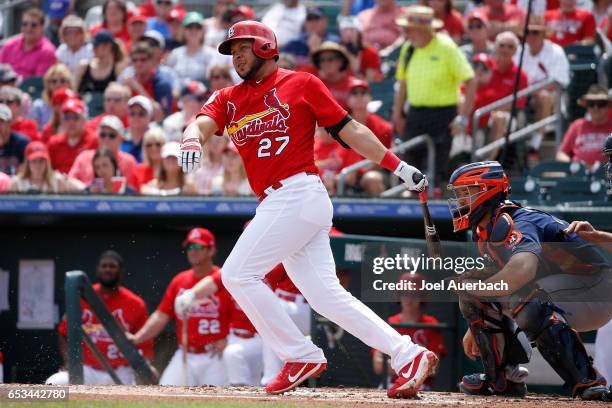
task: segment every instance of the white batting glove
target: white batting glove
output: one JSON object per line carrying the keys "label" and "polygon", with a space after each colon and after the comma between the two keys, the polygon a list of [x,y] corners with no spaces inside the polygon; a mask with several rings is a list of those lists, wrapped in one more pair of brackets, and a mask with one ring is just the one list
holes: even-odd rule
{"label": "white batting glove", "polygon": [[191,307],[195,300],[195,292],[191,289],[187,289],[175,298],[174,308],[176,316],[184,316],[187,310]]}
{"label": "white batting glove", "polygon": [[184,173],[190,173],[195,171],[200,168],[201,163],[202,151],[202,147],[200,142],[198,138],[188,138],[183,140],[180,148],[180,164]]}
{"label": "white batting glove", "polygon": [[[428,182],[426,176],[419,171],[416,167],[409,165],[404,161],[401,161],[397,168],[395,169],[394,174],[401,178],[406,186],[409,190],[418,191],[422,191],[428,186]],[[413,178],[416,174],[417,181]]]}

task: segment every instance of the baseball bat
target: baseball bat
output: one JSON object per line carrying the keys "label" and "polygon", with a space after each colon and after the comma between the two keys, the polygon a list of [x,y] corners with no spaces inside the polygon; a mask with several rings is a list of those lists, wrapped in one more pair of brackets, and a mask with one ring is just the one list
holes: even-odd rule
{"label": "baseball bat", "polygon": [[[428,255],[433,258],[441,258],[441,250],[440,239],[436,228],[433,222],[428,208],[427,197],[427,189],[425,189],[421,192],[419,192],[419,198],[422,206],[422,210],[424,218],[424,223],[425,235],[427,246]],[[412,178],[415,183],[419,183],[424,177],[422,173],[414,173]]]}
{"label": "baseball bat", "polygon": [[188,334],[187,325],[188,321],[187,314],[188,314],[186,310],[183,315],[183,320],[181,330],[182,336],[181,340],[182,356],[182,381],[184,386],[188,386],[188,358],[187,354],[188,348]]}

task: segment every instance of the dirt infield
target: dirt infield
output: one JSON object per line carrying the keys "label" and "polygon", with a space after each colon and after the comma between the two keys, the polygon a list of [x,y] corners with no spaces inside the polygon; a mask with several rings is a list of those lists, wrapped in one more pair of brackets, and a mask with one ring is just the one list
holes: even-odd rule
{"label": "dirt infield", "polygon": [[[480,406],[486,408],[499,408],[511,406],[513,408],[558,408],[599,407],[610,406],[610,404],[595,402],[587,402],[561,397],[534,394],[523,400],[497,397],[471,397],[456,393],[432,392],[421,392],[419,399],[407,400],[392,400],[387,398],[383,390],[344,388],[301,388],[281,396],[267,396],[262,388],[246,387],[230,387],[226,388],[206,387],[142,386],[69,386],[70,400],[105,401],[159,401],[217,403],[224,405],[225,403],[251,405],[273,405],[351,407],[382,407],[405,406],[412,408],[433,407]],[[10,386],[14,388],[15,384],[3,384],[0,388]],[[20,387],[38,387],[33,385],[20,385]]]}

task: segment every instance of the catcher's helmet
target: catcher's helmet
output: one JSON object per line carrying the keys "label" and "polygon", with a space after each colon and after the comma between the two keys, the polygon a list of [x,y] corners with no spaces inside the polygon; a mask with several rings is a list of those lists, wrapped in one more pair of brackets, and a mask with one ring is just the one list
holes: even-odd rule
{"label": "catcher's helmet", "polygon": [[253,53],[257,56],[263,59],[269,59],[273,58],[277,59],[279,54],[276,37],[273,30],[258,21],[242,21],[235,24],[228,30],[228,37],[219,45],[218,49],[221,54],[227,55],[231,55],[231,44],[233,40],[240,39],[253,39]]}
{"label": "catcher's helmet", "polygon": [[449,208],[453,217],[454,232],[466,229],[471,226],[472,228],[479,222],[489,209],[497,207],[510,194],[510,187],[508,179],[500,163],[496,161],[484,161],[463,165],[453,172],[449,181],[448,188],[455,194],[454,198],[449,199]]}

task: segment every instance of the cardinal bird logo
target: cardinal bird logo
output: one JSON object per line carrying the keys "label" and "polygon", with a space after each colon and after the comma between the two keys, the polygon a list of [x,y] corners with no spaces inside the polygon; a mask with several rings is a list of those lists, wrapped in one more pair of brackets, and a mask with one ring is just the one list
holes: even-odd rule
{"label": "cardinal bird logo", "polygon": [[263,94],[263,101],[267,109],[256,113],[244,115],[237,120],[237,107],[231,102],[227,101],[227,115],[228,123],[227,130],[229,134],[236,146],[242,146],[246,144],[249,138],[254,138],[271,133],[277,133],[281,135],[285,135],[289,128],[286,122],[290,115],[289,105],[280,101],[276,93],[276,87]]}

